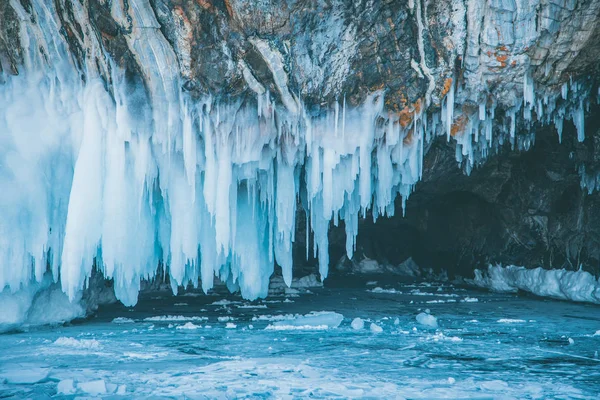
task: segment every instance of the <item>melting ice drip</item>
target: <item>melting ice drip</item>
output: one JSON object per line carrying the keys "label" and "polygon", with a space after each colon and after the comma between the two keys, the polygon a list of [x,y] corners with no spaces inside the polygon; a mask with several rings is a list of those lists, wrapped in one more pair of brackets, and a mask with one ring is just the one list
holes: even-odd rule
{"label": "melting ice drip", "polygon": [[[307,258],[310,250],[318,258],[321,277],[328,274],[328,230],[331,222],[345,221],[347,257],[351,258],[355,247],[359,216],[372,209],[373,217],[395,214],[394,201],[399,194],[405,202],[423,170],[424,143],[436,135],[451,134],[454,110],[454,85],[444,102],[441,114],[415,114],[408,126],[401,124],[397,115],[384,112],[383,93],[372,93],[361,107],[349,110],[343,101],[323,116],[310,117],[291,95],[284,96],[286,107],[276,105],[256,81],[257,102],[219,104],[209,97],[194,101],[179,90],[177,80],[168,66],[177,62],[165,41],[147,29],[128,45],[141,60],[148,90],[127,82],[122,72],[108,61],[104,75],[88,66],[84,83],[72,63],[48,5],[33,1],[38,27],[22,22],[21,36],[26,53],[25,74],[4,78],[0,98],[0,251],[0,287],[15,291],[33,280],[40,282],[48,269],[73,301],[90,278],[94,262],[107,278],[113,278],[116,297],[128,306],[136,303],[141,279],[154,277],[160,263],[166,265],[173,291],[189,282],[209,291],[215,274],[248,299],[266,296],[275,262],[280,265],[287,285],[292,279],[292,258],[297,206],[307,214]],[[462,136],[457,136],[457,161],[467,158],[469,169],[477,159],[485,158],[492,143],[493,107],[480,106],[480,118],[471,120]],[[133,19],[152,27],[155,17],[137,14],[152,8],[138,7],[142,0],[132,1]],[[116,10],[112,10],[116,20],[130,21]],[[20,11],[22,21],[28,20],[25,10]],[[111,85],[107,85],[102,75],[110,76]],[[510,131],[514,139],[514,114]],[[533,101],[526,93],[526,106]]]}

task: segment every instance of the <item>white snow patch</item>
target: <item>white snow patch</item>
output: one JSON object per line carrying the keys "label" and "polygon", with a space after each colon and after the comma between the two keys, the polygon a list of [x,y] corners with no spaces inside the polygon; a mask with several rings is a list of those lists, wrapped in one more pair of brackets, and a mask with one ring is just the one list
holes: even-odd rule
{"label": "white snow patch", "polygon": [[293,315],[295,314],[287,314],[283,315],[264,315],[254,316],[251,321],[277,321],[288,320],[293,319],[300,316],[299,314]]}
{"label": "white snow patch", "polygon": [[247,305],[237,305],[236,307],[240,309],[264,309],[268,308],[267,305],[263,304],[259,305],[245,304]]}
{"label": "white snow patch", "polygon": [[452,303],[456,303],[456,300],[452,299],[447,299],[449,300],[430,300],[425,302],[425,303],[430,304],[437,304]]}
{"label": "white snow patch", "polygon": [[112,320],[112,323],[119,324],[127,324],[136,322],[133,319],[124,317],[117,317]]}
{"label": "white snow patch", "polygon": [[100,342],[94,339],[77,339],[70,337],[59,337],[54,343],[54,345],[66,347],[69,347],[83,349],[97,349],[101,347]]}
{"label": "white snow patch", "polygon": [[366,290],[369,292],[376,293],[395,294],[402,294],[402,292],[392,288],[393,289],[384,289],[380,287],[376,287],[370,290]]}
{"label": "white snow patch", "polygon": [[272,325],[270,324],[264,329],[267,330],[285,331],[288,330],[326,330],[330,328],[326,325]]}
{"label": "white snow patch", "polygon": [[221,299],[223,300],[216,301],[212,303],[211,304],[211,305],[218,306],[222,306],[235,304],[239,304],[242,302],[238,301],[232,301],[225,299]]}
{"label": "white snow patch", "polygon": [[[440,292],[433,293],[427,292],[423,292],[419,289],[414,289],[410,291],[410,295],[423,296],[444,297],[448,298],[452,298],[459,297],[459,295],[454,293],[438,293]],[[438,290],[440,289],[442,288],[438,288]]]}
{"label": "white snow patch", "polygon": [[192,322],[187,322],[186,324],[182,325],[176,327],[176,329],[181,330],[195,330],[201,328],[201,326],[193,324]]}
{"label": "white snow patch", "polygon": [[195,321],[199,321],[208,320],[208,317],[192,316],[170,315],[166,315],[164,316],[160,316],[148,317],[143,320],[149,322],[176,322]]}
{"label": "white snow patch", "polygon": [[462,342],[463,340],[462,338],[454,336],[447,336],[441,332],[438,332],[433,335],[427,338],[427,340],[431,340],[435,342],[443,341],[454,342]]}
{"label": "white snow patch", "polygon": [[470,303],[479,302],[479,300],[478,298],[466,297],[460,302]]}
{"label": "white snow patch", "polygon": [[574,271],[568,271],[564,269],[547,270],[540,267],[533,269],[510,265],[505,267],[489,265],[487,271],[475,270],[475,279],[467,281],[473,284],[498,292],[516,292],[521,289],[539,296],[568,300],[600,304],[600,282],[589,273],[582,270]]}

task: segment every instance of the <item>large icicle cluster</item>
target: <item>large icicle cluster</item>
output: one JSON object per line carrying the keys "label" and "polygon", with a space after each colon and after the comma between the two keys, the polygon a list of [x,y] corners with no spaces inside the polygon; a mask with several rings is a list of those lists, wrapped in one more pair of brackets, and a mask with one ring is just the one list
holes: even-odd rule
{"label": "large icicle cluster", "polygon": [[[348,110],[343,101],[322,117],[309,117],[298,103],[298,108],[275,106],[267,90],[252,104],[218,104],[209,97],[198,101],[186,97],[168,75],[169,54],[152,35],[138,38],[132,46],[148,46],[138,52],[156,57],[143,63],[149,70],[148,90],[126,83],[122,71],[112,65],[110,86],[89,68],[84,83],[66,55],[67,49],[51,20],[39,22],[44,39],[25,29],[21,34],[30,40],[27,71],[19,76],[7,77],[0,93],[0,186],[5,194],[1,198],[0,241],[0,287],[15,291],[32,280],[41,281],[48,267],[73,301],[89,279],[94,264],[109,278],[114,279],[115,294],[125,304],[136,304],[141,278],[153,277],[160,263],[165,263],[173,288],[201,280],[204,291],[212,287],[215,274],[249,299],[266,296],[275,261],[282,268],[285,282],[292,283],[292,252],[298,199],[306,213],[314,254],[319,257],[321,277],[328,276],[328,224],[344,218],[348,238],[347,251],[352,256],[360,214],[371,208],[377,214],[393,215],[396,194],[407,197],[422,171],[424,125],[418,115],[408,128],[383,111],[383,93],[373,93],[361,108]],[[48,51],[45,60],[36,49],[41,46]],[[38,7],[39,16],[50,14]]]}
{"label": "large icicle cluster", "polygon": [[140,278],[153,276],[160,261],[166,262],[173,287],[201,278],[203,289],[210,290],[215,272],[249,298],[266,295],[275,260],[282,267],[286,283],[292,282],[292,243],[294,239],[297,198],[302,200],[314,238],[314,253],[319,256],[321,277],[326,277],[328,264],[328,231],[330,220],[346,219],[347,251],[352,254],[360,214],[374,205],[374,213],[393,215],[396,194],[407,196],[422,172],[423,126],[417,118],[411,134],[382,112],[383,95],[374,93],[361,109],[349,110],[343,107],[323,118],[309,118],[303,115],[277,115],[267,92],[259,98],[258,107],[212,104],[209,98],[197,103],[183,97],[178,98],[180,120],[176,117],[169,123],[168,133],[158,132],[146,104],[136,104],[143,96],[129,91],[118,75],[113,97],[98,78],[81,85],[75,73],[59,73],[52,69],[44,74],[29,73],[8,80],[0,95],[0,126],[2,149],[1,185],[5,193],[2,197],[0,287],[16,288],[34,278],[40,281],[48,264],[70,297],[74,298],[90,274],[95,259],[107,278],[114,278],[117,297],[127,304],[135,304]]}

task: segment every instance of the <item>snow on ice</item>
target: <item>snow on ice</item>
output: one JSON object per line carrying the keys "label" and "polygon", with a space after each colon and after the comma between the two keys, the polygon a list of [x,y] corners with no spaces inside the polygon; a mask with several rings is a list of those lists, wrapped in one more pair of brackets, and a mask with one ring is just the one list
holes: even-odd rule
{"label": "snow on ice", "polygon": [[588,272],[582,270],[574,271],[569,271],[562,269],[547,270],[540,267],[533,269],[515,266],[497,266],[490,265],[486,271],[475,270],[475,279],[470,282],[478,286],[499,292],[515,292],[522,290],[540,296],[583,302],[588,302],[600,304],[600,281]]}

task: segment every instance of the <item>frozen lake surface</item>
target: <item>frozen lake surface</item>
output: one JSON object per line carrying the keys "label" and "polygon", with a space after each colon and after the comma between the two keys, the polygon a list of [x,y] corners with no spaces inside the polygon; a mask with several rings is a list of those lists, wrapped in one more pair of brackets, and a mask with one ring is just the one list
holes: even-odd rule
{"label": "frozen lake surface", "polygon": [[481,399],[566,398],[597,399],[600,393],[600,306],[509,294],[497,294],[455,287],[447,284],[416,284],[382,281],[354,287],[311,289],[311,293],[276,295],[262,301],[248,302],[219,290],[208,296],[197,293],[174,297],[166,293],[155,293],[142,296],[137,306],[130,310],[118,304],[102,307],[94,317],[64,326],[0,334],[0,398],[99,397],[122,398],[365,398],[474,398]]}

